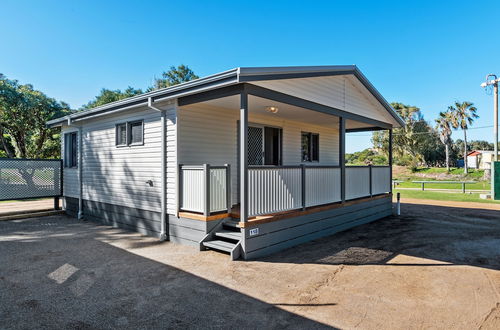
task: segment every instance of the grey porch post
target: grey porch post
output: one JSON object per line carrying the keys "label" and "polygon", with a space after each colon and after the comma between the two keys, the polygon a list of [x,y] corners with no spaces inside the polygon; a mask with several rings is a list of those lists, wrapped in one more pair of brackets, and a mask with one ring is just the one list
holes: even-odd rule
{"label": "grey porch post", "polygon": [[248,96],[247,91],[243,90],[240,95],[240,139],[239,143],[240,147],[240,194],[240,222],[247,222],[248,218],[248,151],[247,153],[248,145],[247,141],[248,137]]}
{"label": "grey porch post", "polygon": [[390,171],[390,184],[391,188],[390,192],[392,193],[393,186],[392,181],[392,173],[393,155],[392,149],[393,139],[393,132],[392,127],[389,131],[388,155],[389,159],[388,160]]}
{"label": "grey porch post", "polygon": [[345,136],[346,132],[345,123],[345,118],[343,117],[339,117],[339,157],[340,173],[341,185],[340,189],[341,195],[341,202],[344,203],[345,201],[345,190],[346,185],[345,174],[346,174],[345,167]]}

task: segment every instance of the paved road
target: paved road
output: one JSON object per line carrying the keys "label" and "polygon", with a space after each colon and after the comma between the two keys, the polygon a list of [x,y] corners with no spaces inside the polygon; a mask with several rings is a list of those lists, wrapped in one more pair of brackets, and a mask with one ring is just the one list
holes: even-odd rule
{"label": "paved road", "polygon": [[68,328],[72,329],[115,328],[288,328],[312,329],[329,326],[347,329],[410,329],[415,328],[500,329],[500,225],[498,211],[427,205],[403,204],[403,217],[392,217],[323,239],[299,246],[258,261],[246,262],[242,261],[230,262],[228,256],[214,252],[200,252],[194,249],[91,223],[79,222],[64,216],[0,222],[0,328],[14,329],[31,328]]}

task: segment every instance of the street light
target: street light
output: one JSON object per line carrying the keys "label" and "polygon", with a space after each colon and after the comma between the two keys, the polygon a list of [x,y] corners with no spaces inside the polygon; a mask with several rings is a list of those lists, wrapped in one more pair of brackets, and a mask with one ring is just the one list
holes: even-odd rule
{"label": "street light", "polygon": [[492,85],[494,90],[494,119],[493,123],[494,131],[494,150],[493,161],[491,164],[491,195],[492,199],[500,199],[500,197],[495,194],[496,191],[495,184],[496,183],[500,184],[500,183],[495,181],[495,162],[498,162],[498,84],[500,80],[495,74],[487,74],[485,82],[481,84],[481,87],[485,88],[488,86]]}

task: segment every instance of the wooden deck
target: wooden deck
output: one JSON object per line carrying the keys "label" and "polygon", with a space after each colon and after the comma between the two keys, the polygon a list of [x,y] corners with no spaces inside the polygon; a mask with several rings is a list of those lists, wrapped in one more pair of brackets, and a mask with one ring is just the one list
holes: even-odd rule
{"label": "wooden deck", "polygon": [[[318,206],[308,208],[304,210],[293,210],[270,214],[252,217],[248,219],[248,222],[239,222],[240,228],[245,228],[265,223],[273,222],[305,215],[309,214],[343,207],[357,204],[386,197],[391,195],[391,193],[386,193],[371,197],[367,197],[349,201],[342,203],[334,203]],[[230,217],[236,219],[240,219],[239,206],[235,206],[230,213],[223,213],[209,216],[205,216],[201,214],[188,212],[179,212],[179,217],[203,221],[212,221]]]}

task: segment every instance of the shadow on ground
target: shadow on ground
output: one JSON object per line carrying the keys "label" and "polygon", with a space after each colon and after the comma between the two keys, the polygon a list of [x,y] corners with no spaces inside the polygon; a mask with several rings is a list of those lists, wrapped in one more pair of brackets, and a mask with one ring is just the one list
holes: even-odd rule
{"label": "shadow on ground", "polygon": [[[81,329],[104,328],[297,328],[305,329],[326,328],[325,325],[283,310],[279,308],[178,269],[134,254],[100,241],[100,238],[113,239],[112,235],[103,238],[102,226],[78,223],[66,217],[49,217],[36,220],[13,221],[0,223],[0,290],[2,297],[0,304],[1,328],[74,328]],[[138,237],[138,244],[144,238]]]}
{"label": "shadow on ground", "polygon": [[432,263],[419,262],[414,264],[402,263],[391,263],[391,266],[415,266],[467,265],[500,270],[500,211],[480,209],[470,209],[428,205],[402,204],[402,216],[398,217],[393,216],[340,233],[304,244],[270,256],[261,260],[266,262],[287,263],[313,263],[339,265],[346,265],[389,264],[397,255],[405,255],[425,259],[429,259]]}

